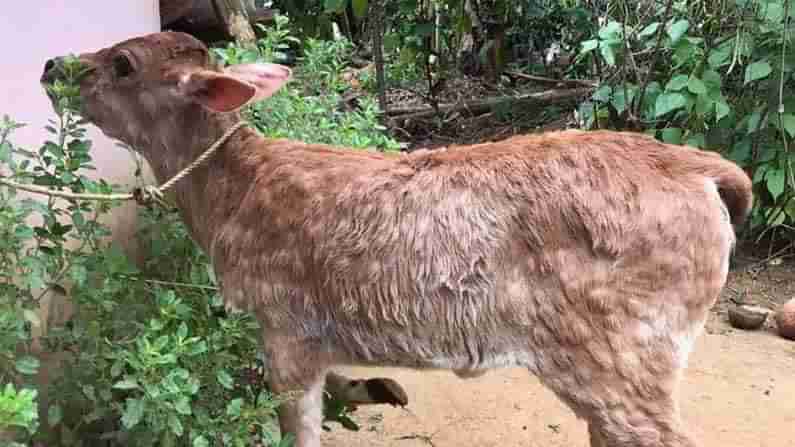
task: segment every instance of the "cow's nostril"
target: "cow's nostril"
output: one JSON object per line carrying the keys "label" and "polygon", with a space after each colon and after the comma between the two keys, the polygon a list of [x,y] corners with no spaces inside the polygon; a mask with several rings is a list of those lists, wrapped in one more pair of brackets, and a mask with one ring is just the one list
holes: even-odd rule
{"label": "cow's nostril", "polygon": [[43,72],[41,78],[41,82],[51,82],[58,78],[62,71],[58,68],[62,65],[62,58],[57,57],[47,60],[45,63]]}
{"label": "cow's nostril", "polygon": [[52,59],[50,59],[46,61],[44,68],[44,73],[46,73],[50,71],[51,69],[55,67],[55,61]]}

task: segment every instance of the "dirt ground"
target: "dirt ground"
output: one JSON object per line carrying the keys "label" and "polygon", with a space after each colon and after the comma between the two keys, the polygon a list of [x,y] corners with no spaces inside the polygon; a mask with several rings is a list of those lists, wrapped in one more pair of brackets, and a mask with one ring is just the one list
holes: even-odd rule
{"label": "dirt ground", "polygon": [[[742,331],[731,328],[727,322],[726,310],[734,302],[740,301],[774,308],[791,297],[795,291],[795,264],[775,260],[761,261],[738,256],[736,269],[730,273],[729,283],[709,319],[706,330],[697,343],[682,387],[682,413],[692,435],[705,447],[795,447],[795,342],[776,337],[771,317],[765,328],[757,331]],[[460,447],[588,447],[586,425],[523,369],[496,370],[476,379],[463,380],[446,371],[421,372],[398,369],[347,368],[343,370],[355,377],[387,376],[398,380],[409,393],[409,405],[404,409],[381,406],[360,408],[352,415],[361,428],[359,432],[347,431],[335,423],[323,437],[326,447]]]}

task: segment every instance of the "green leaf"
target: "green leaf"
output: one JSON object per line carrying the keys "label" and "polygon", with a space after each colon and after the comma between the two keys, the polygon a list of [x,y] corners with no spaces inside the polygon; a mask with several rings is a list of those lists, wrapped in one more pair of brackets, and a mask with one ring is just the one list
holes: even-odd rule
{"label": "green leaf", "polygon": [[639,32],[638,37],[644,38],[645,37],[650,36],[657,32],[658,28],[659,28],[660,24],[659,22],[654,22],[644,27],[644,29]]}
{"label": "green leaf", "polygon": [[38,315],[34,310],[28,309],[24,309],[23,312],[24,319],[29,322],[30,322],[33,327],[38,327],[42,324]]}
{"label": "green leaf", "polygon": [[57,404],[49,405],[48,414],[48,423],[50,427],[54,427],[58,425],[61,421],[63,416],[63,411],[61,406]]}
{"label": "green leaf", "polygon": [[581,45],[581,53],[584,54],[592,51],[596,49],[599,45],[599,41],[595,39],[590,39],[592,40],[587,40],[582,42]]}
{"label": "green leaf", "polygon": [[16,369],[20,374],[27,375],[32,375],[36,374],[40,366],[39,360],[31,356],[26,356],[16,360],[15,365]]}
{"label": "green leaf", "polygon": [[688,85],[688,75],[676,75],[666,84],[665,89],[667,91],[678,91],[682,89]]}
{"label": "green leaf", "polygon": [[696,97],[695,108],[695,113],[699,116],[704,117],[714,111],[715,101],[707,95],[703,94]]}
{"label": "green leaf", "polygon": [[209,441],[203,436],[199,436],[193,440],[193,447],[209,447]]}
{"label": "green leaf", "polygon": [[145,407],[143,399],[138,399],[126,398],[126,405],[122,417],[122,422],[125,428],[130,429],[136,426],[141,420],[143,416]]}
{"label": "green leaf", "polygon": [[784,169],[768,169],[766,177],[766,182],[767,188],[774,200],[778,198],[784,191],[785,187],[786,174]]}
{"label": "green leaf", "polygon": [[192,415],[192,410],[190,404],[190,399],[185,396],[180,396],[175,402],[175,410],[179,413],[183,415]]}
{"label": "green leaf", "polygon": [[768,77],[772,71],[772,68],[769,62],[765,61],[760,61],[751,64],[746,68],[745,75],[745,79],[744,83],[747,84],[750,82],[762,79]]}
{"label": "green leaf", "polygon": [[610,21],[604,26],[599,30],[598,34],[600,38],[604,40],[613,39],[617,38],[620,34],[622,29],[622,24],[618,22],[614,21]]}
{"label": "green leaf", "polygon": [[753,181],[754,185],[764,180],[768,169],[771,166],[768,164],[761,164],[754,172]]}
{"label": "green leaf", "polygon": [[781,122],[785,131],[789,134],[791,138],[795,138],[795,114],[783,114],[781,117]]}
{"label": "green leaf", "polygon": [[220,370],[217,374],[217,379],[220,384],[225,388],[232,391],[234,382],[232,377],[224,370]]}
{"label": "green leaf", "polygon": [[689,28],[689,21],[685,19],[681,19],[672,24],[668,30],[668,34],[672,41],[672,45],[679,41]]}
{"label": "green leaf", "polygon": [[760,130],[760,124],[762,117],[762,113],[758,110],[751,114],[748,118],[747,133],[751,134],[759,130]]}
{"label": "green leaf", "polygon": [[682,129],[678,128],[666,128],[661,131],[663,141],[670,144],[681,144],[682,137],[683,133]]}
{"label": "green leaf", "polygon": [[177,332],[177,337],[180,338],[184,339],[188,334],[188,328],[186,323],[182,322],[179,326]]}
{"label": "green leaf", "polygon": [[237,398],[231,401],[227,406],[226,414],[235,418],[239,417],[241,414],[243,403],[243,399]]}
{"label": "green leaf", "polygon": [[169,413],[168,418],[168,425],[170,429],[173,434],[179,437],[183,434],[183,426],[178,416],[173,413]]}
{"label": "green leaf", "polygon": [[605,41],[601,41],[599,47],[601,55],[609,66],[614,66],[616,61],[615,53],[613,47],[610,42]]}
{"label": "green leaf", "polygon": [[626,86],[626,90],[622,87],[617,88],[614,94],[611,102],[616,109],[617,113],[622,113],[626,110],[628,106],[633,100],[636,95],[638,90],[637,86],[628,83]]}
{"label": "green leaf", "polygon": [[683,107],[687,104],[687,100],[684,94],[667,92],[658,97],[655,103],[655,117],[659,117]]}
{"label": "green leaf", "polygon": [[696,133],[698,134],[693,134],[689,136],[685,143],[686,145],[703,149],[706,145],[705,136],[703,133]]}
{"label": "green leaf", "polygon": [[712,51],[710,53],[707,60],[710,67],[713,68],[718,68],[727,64],[730,63],[730,57],[732,53],[733,47],[733,41],[728,41]]}
{"label": "green leaf", "polygon": [[705,70],[702,74],[702,79],[710,92],[714,92],[719,93],[722,85],[722,79],[719,73],[713,70]]}
{"label": "green leaf", "polygon": [[324,8],[326,12],[341,12],[345,5],[345,0],[325,0],[324,4]]}
{"label": "green leaf", "polygon": [[91,385],[85,385],[81,388],[84,394],[87,398],[93,402],[97,401],[96,400],[96,397],[94,387]]}
{"label": "green leaf", "polygon": [[111,373],[111,378],[115,378],[117,377],[122,373],[124,365],[123,365],[122,361],[118,360],[111,366],[110,374]]}
{"label": "green leaf", "polygon": [[429,36],[433,33],[434,29],[434,23],[421,23],[415,26],[415,31],[416,35],[422,37]]}
{"label": "green leaf", "polygon": [[763,6],[764,18],[766,21],[776,25],[780,23],[784,17],[784,10],[783,1],[779,0],[781,2],[779,3],[771,1]]}
{"label": "green leaf", "polygon": [[716,111],[716,120],[719,121],[723,118],[729,115],[731,111],[730,106],[724,101],[726,100],[722,100],[715,103]]}
{"label": "green leaf", "polygon": [[352,0],[352,7],[355,17],[359,19],[363,18],[366,15],[368,6],[368,0]]}
{"label": "green leaf", "polygon": [[687,84],[688,90],[692,93],[698,95],[703,94],[707,92],[707,87],[701,79],[694,77],[690,77]]}
{"label": "green leaf", "polygon": [[612,94],[612,86],[605,84],[600,87],[593,93],[592,98],[593,100],[601,102],[608,102]]}
{"label": "green leaf", "polygon": [[122,380],[117,382],[113,386],[114,389],[122,389],[126,390],[133,389],[139,389],[140,387],[137,381],[133,378],[126,378]]}
{"label": "green leaf", "polygon": [[728,158],[736,163],[744,164],[751,159],[752,149],[751,139],[745,138],[734,145],[730,153],[729,154]]}

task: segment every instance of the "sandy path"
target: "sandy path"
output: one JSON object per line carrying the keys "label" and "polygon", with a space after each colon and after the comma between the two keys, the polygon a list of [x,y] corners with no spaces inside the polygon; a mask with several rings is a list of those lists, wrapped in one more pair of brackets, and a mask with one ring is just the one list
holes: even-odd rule
{"label": "sandy path", "polygon": [[[497,370],[477,379],[463,380],[446,371],[420,372],[396,369],[347,368],[354,377],[389,376],[402,383],[410,396],[409,411],[382,406],[359,409],[354,415],[361,428],[360,432],[350,432],[333,423],[333,431],[324,435],[324,447],[394,446],[399,447],[450,447],[467,446],[490,447],[587,447],[586,425],[580,421],[534,378],[521,369]],[[703,447],[795,447],[795,343],[781,339],[768,332],[742,332],[730,330],[712,314],[711,329],[699,339],[683,384],[682,411],[691,431]]]}

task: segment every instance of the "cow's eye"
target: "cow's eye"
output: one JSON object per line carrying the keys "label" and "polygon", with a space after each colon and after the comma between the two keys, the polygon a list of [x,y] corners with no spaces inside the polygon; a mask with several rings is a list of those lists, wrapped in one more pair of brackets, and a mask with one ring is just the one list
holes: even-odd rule
{"label": "cow's eye", "polygon": [[112,62],[114,71],[117,77],[122,78],[128,76],[134,72],[134,68],[129,58],[126,55],[120,54],[113,58]]}

